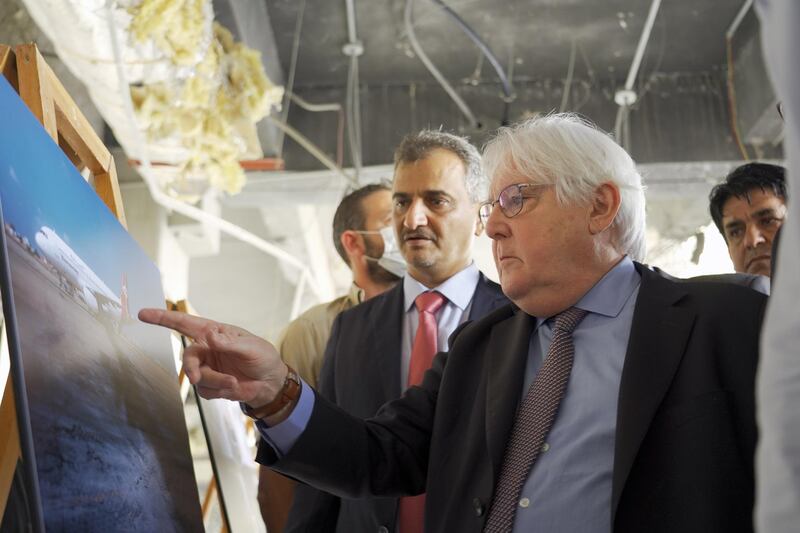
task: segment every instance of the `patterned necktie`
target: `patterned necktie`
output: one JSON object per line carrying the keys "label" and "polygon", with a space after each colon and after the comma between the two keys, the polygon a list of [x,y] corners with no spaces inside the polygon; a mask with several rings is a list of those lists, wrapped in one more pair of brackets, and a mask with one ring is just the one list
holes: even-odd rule
{"label": "patterned necktie", "polygon": [[[446,298],[438,292],[429,291],[420,294],[414,301],[419,314],[419,321],[412,349],[408,375],[408,387],[421,383],[425,372],[431,365],[437,350],[438,326],[435,315],[445,302]],[[401,498],[399,504],[399,533],[422,533],[424,529],[424,517],[425,495],[421,495]]]}
{"label": "patterned necktie", "polygon": [[559,405],[564,395],[572,367],[574,351],[572,332],[588,312],[574,307],[564,311],[556,316],[552,339],[547,356],[518,410],[505,451],[503,463],[485,528],[484,533],[506,533],[512,530],[520,492],[537,458],[555,419]]}

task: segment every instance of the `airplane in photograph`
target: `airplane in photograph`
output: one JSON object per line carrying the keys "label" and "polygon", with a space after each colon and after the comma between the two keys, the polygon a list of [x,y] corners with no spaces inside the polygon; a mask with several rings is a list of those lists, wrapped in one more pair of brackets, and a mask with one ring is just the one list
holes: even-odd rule
{"label": "airplane in photograph", "polygon": [[35,236],[35,241],[39,249],[48,262],[58,270],[62,280],[66,280],[71,288],[86,304],[95,315],[102,319],[110,319],[118,328],[122,323],[131,319],[128,307],[127,282],[125,274],[123,274],[120,296],[116,295],[75,252],[69,245],[65,242],[50,227],[42,226]]}

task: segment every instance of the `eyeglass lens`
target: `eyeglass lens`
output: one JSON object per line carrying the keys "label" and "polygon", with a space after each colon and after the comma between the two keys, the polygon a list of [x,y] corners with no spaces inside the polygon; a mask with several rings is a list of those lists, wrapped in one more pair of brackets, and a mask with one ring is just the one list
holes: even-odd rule
{"label": "eyeglass lens", "polygon": [[523,203],[523,196],[521,190],[524,185],[514,184],[502,190],[496,202],[488,202],[480,206],[479,211],[479,216],[484,222],[488,219],[495,204],[499,204],[501,210],[506,217],[512,217],[518,214],[521,210]]}
{"label": "eyeglass lens", "polygon": [[523,200],[521,189],[518,185],[512,185],[502,190],[499,196],[498,202],[505,216],[510,218],[516,215],[520,212],[522,206]]}

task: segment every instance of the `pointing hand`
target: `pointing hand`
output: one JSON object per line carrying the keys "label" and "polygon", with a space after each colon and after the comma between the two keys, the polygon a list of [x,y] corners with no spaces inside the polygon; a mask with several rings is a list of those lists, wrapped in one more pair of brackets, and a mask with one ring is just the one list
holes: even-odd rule
{"label": "pointing hand", "polygon": [[139,320],[173,329],[192,339],[192,343],[183,353],[183,367],[189,381],[197,386],[198,393],[206,399],[221,398],[248,403],[251,407],[257,408],[270,402],[281,389],[288,372],[277,351],[271,344],[241,328],[178,312],[150,308],[139,311]]}

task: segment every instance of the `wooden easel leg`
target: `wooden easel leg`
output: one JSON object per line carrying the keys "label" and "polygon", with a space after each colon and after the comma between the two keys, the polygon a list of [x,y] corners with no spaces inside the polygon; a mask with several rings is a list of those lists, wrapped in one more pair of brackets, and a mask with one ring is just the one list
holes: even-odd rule
{"label": "wooden easel leg", "polygon": [[18,45],[15,49],[17,60],[17,71],[20,96],[56,143],[58,143],[58,130],[56,120],[55,108],[50,90],[48,86],[48,78],[46,74],[46,65],[35,44]]}
{"label": "wooden easel leg", "polygon": [[9,375],[0,407],[0,445],[0,521],[4,513],[15,470],[21,455],[12,383]]}

